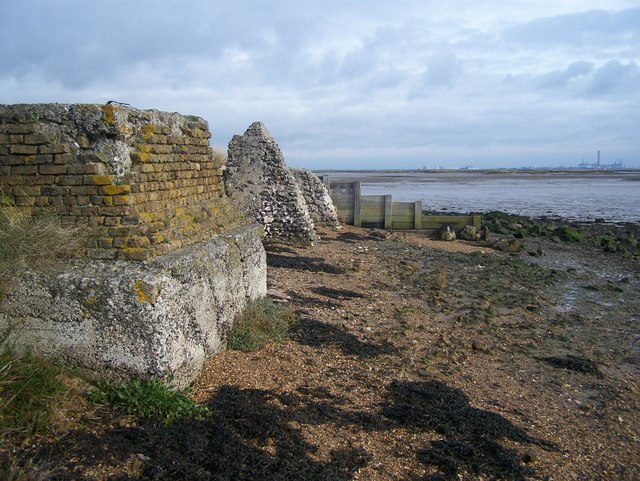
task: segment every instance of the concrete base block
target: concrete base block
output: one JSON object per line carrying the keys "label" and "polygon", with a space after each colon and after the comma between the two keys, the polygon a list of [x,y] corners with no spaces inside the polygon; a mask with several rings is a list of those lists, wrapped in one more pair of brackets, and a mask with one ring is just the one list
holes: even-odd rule
{"label": "concrete base block", "polygon": [[77,260],[54,272],[26,272],[13,279],[0,305],[0,334],[8,332],[7,344],[19,353],[29,350],[38,355],[60,358],[101,377],[120,378],[131,376],[172,376],[176,385],[185,385],[193,380],[207,359],[225,348],[226,334],[248,300],[266,295],[266,257],[262,242],[262,227],[253,225],[145,262]]}

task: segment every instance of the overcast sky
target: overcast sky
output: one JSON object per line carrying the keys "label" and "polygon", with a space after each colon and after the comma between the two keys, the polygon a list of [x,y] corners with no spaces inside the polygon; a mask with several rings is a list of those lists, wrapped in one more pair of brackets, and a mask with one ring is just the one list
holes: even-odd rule
{"label": "overcast sky", "polygon": [[225,148],[233,135],[243,133],[254,120],[264,121],[276,140],[290,165],[315,169],[338,168],[381,168],[539,166],[576,166],[583,160],[594,163],[599,148],[604,163],[622,159],[626,166],[640,167],[640,0],[467,0],[453,1],[419,0],[230,1],[148,0],[0,0],[0,103],[101,103],[114,99],[142,109],[150,108],[205,117],[213,133],[212,145]]}

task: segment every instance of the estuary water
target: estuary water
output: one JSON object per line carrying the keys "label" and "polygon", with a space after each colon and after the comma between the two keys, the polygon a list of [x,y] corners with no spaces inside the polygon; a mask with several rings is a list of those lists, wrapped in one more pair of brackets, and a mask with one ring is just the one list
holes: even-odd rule
{"label": "estuary water", "polygon": [[316,173],[330,176],[331,181],[361,181],[361,195],[392,195],[394,201],[422,201],[423,209],[427,211],[461,213],[499,211],[533,217],[558,217],[580,221],[593,221],[599,218],[611,223],[640,222],[640,171],[615,172],[609,171],[578,172],[494,171],[458,171],[454,172],[412,171],[400,172],[366,171],[362,172],[344,172]]}

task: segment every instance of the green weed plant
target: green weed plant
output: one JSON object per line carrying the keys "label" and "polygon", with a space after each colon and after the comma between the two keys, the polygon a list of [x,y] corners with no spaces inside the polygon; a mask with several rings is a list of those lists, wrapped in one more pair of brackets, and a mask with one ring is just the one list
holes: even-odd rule
{"label": "green weed plant", "polygon": [[178,389],[154,376],[149,379],[134,378],[125,383],[115,383],[108,381],[101,381],[90,392],[90,398],[94,403],[114,406],[127,414],[159,422],[166,425],[171,424],[178,420],[186,418],[204,419],[210,415],[209,409],[199,405],[189,397],[189,388]]}
{"label": "green weed plant", "polygon": [[232,329],[229,333],[227,339],[227,345],[229,349],[247,352],[257,351],[270,342],[280,342],[287,338],[290,327],[295,321],[295,316],[293,311],[290,307],[275,303],[266,297],[249,302],[241,315],[236,320]]}

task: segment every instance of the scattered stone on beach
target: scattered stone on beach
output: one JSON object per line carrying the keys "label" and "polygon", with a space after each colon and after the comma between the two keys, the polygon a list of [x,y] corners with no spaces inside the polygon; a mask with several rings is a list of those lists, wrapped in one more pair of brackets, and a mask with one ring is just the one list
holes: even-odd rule
{"label": "scattered stone on beach", "polygon": [[471,241],[477,241],[481,239],[481,235],[479,231],[475,226],[467,225],[461,230],[460,234],[460,238],[464,240]]}
{"label": "scattered stone on beach", "polygon": [[447,241],[452,241],[456,239],[456,235],[455,232],[451,226],[448,225],[444,225],[439,231],[438,237],[440,240]]}
{"label": "scattered stone on beach", "polygon": [[522,248],[522,242],[516,238],[511,239],[504,239],[500,240],[493,244],[493,248],[500,251],[505,252],[513,252],[511,253],[519,252]]}

